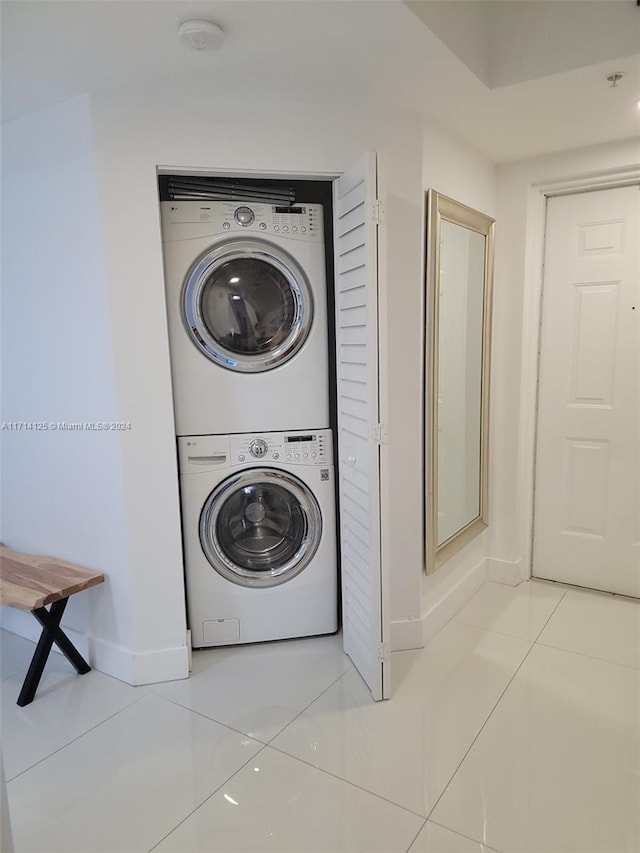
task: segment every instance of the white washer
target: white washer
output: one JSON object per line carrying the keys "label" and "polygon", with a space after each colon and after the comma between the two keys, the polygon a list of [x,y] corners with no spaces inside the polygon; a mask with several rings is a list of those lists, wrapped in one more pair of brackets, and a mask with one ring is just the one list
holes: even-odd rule
{"label": "white washer", "polygon": [[325,634],[337,631],[337,566],[334,468],[332,462],[332,434],[330,430],[211,436],[186,436],[178,439],[187,600],[192,643],[195,648]]}
{"label": "white washer", "polygon": [[168,322],[177,435],[188,435],[327,428],[329,424],[329,377],[325,255],[322,205],[298,205],[291,207],[230,202],[172,201],[161,203]]}

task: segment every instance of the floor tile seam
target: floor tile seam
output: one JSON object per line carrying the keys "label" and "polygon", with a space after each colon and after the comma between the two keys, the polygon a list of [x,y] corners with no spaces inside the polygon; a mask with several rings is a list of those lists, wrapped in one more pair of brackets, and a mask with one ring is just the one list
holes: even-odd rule
{"label": "floor tile seam", "polygon": [[503,853],[498,848],[492,847],[484,842],[467,835],[458,830],[437,821],[430,819],[426,821],[454,833],[466,839],[483,846],[491,853]]}
{"label": "floor tile seam", "polygon": [[185,705],[174,699],[154,692],[153,696],[183,710],[190,712],[203,719],[221,726],[233,733],[251,739],[262,746],[266,746],[268,742],[260,739],[254,735],[251,735],[215,718],[208,715],[201,711],[194,709],[189,706]]}
{"label": "floor tile seam", "polygon": [[265,743],[270,746],[274,740],[290,726],[330,689],[348,674],[347,673],[352,670],[348,669],[335,679],[303,708],[284,726]]}
{"label": "floor tile seam", "polygon": [[567,592],[566,589],[554,607],[552,611],[542,627],[533,641],[534,644],[536,644],[540,638],[542,634],[557,611],[566,596]]}
{"label": "floor tile seam", "polygon": [[524,637],[498,630],[494,628],[490,628],[473,624],[454,617],[452,621],[457,624],[461,624],[479,630],[505,637],[509,637],[509,638],[532,644],[536,642],[533,637]]}
{"label": "floor tile seam", "polygon": [[27,666],[27,670],[20,669],[8,675],[2,675],[0,678],[0,684],[11,679],[16,678],[21,675],[24,680],[28,667]]}
{"label": "floor tile seam", "polygon": [[176,824],[161,838],[151,847],[148,849],[147,853],[151,853],[182,825],[188,820],[227,784],[251,762],[255,760],[268,746],[259,742],[261,747],[239,767],[226,778],[208,795],[183,818]]}
{"label": "floor tile seam", "polygon": [[534,648],[535,644],[531,643],[522,660],[507,683],[476,734],[462,757],[436,801],[427,814],[427,819],[430,820],[433,813],[454,779],[468,755],[480,736],[516,677]]}
{"label": "floor tile seam", "polygon": [[603,663],[605,663],[624,668],[640,674],[640,666],[635,666],[631,664],[627,664],[617,661],[613,661],[607,658],[600,657],[575,650],[569,649],[546,642],[536,641],[535,645],[574,655]]}
{"label": "floor tile seam", "polygon": [[149,694],[145,694],[141,695],[115,712],[79,734],[50,753],[40,759],[33,764],[11,777],[7,777],[6,782],[9,784],[24,774],[34,769],[41,764],[65,749],[69,746],[97,729],[117,716],[124,711],[132,707],[143,699]]}
{"label": "floor tile seam", "polygon": [[250,734],[234,727],[227,723],[196,709],[184,704],[176,699],[164,695],[160,692],[150,691],[150,694],[183,709],[191,712],[211,722],[218,724],[235,733],[251,739],[264,746],[268,745],[277,737],[328,690],[351,670],[347,669],[325,688],[280,729],[268,740],[263,740],[255,735]]}
{"label": "floor tile seam", "polygon": [[343,777],[331,771],[310,762],[291,753],[287,752],[282,748],[269,744],[268,748],[273,750],[295,761],[305,765],[325,775],[333,778],[339,781],[387,803],[425,822],[428,818],[408,807],[388,798],[357,783],[352,780]]}
{"label": "floor tile seam", "polygon": [[415,843],[418,837],[421,833],[425,827],[429,819],[425,818],[422,824],[413,838],[406,850],[406,853],[410,853],[411,849]]}

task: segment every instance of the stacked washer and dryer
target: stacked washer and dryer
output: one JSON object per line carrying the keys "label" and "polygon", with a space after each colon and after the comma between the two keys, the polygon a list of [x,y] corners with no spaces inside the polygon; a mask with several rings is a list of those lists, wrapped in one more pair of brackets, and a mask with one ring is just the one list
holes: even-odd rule
{"label": "stacked washer and dryer", "polygon": [[333,442],[330,428],[328,334],[323,210],[321,205],[279,205],[190,200],[161,202],[167,307],[179,465],[187,602],[194,648],[333,633],[337,628],[337,563]]}

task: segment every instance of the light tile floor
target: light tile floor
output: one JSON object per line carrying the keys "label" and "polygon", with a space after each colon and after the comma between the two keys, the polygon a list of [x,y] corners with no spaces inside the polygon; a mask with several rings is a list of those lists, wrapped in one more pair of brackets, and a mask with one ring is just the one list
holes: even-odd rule
{"label": "light tile floor", "polygon": [[20,710],[14,702],[34,645],[3,631],[1,640],[2,738],[16,853],[144,853],[148,851],[243,853],[358,853],[496,853],[638,853],[640,849],[640,602],[534,581],[515,588],[487,583],[424,650],[393,654],[394,699],[375,704],[342,651],[340,636],[194,653],[194,673],[189,680],[134,689],[95,671],[79,679],[59,656],[53,656],[34,704]]}

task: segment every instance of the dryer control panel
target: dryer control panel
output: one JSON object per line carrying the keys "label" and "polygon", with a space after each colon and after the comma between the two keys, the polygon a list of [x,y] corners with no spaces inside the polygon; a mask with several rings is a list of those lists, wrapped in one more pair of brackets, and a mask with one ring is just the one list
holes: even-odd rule
{"label": "dryer control panel", "polygon": [[179,239],[180,225],[202,225],[202,234],[211,236],[247,234],[284,237],[300,241],[323,242],[323,205],[313,204],[276,205],[250,202],[192,200],[188,201],[169,201],[161,203],[163,234],[165,240]]}
{"label": "dryer control panel", "polygon": [[308,465],[331,465],[333,459],[332,436],[331,430],[311,430],[286,433],[252,433],[229,436],[230,448],[230,464],[238,464],[256,461]]}

